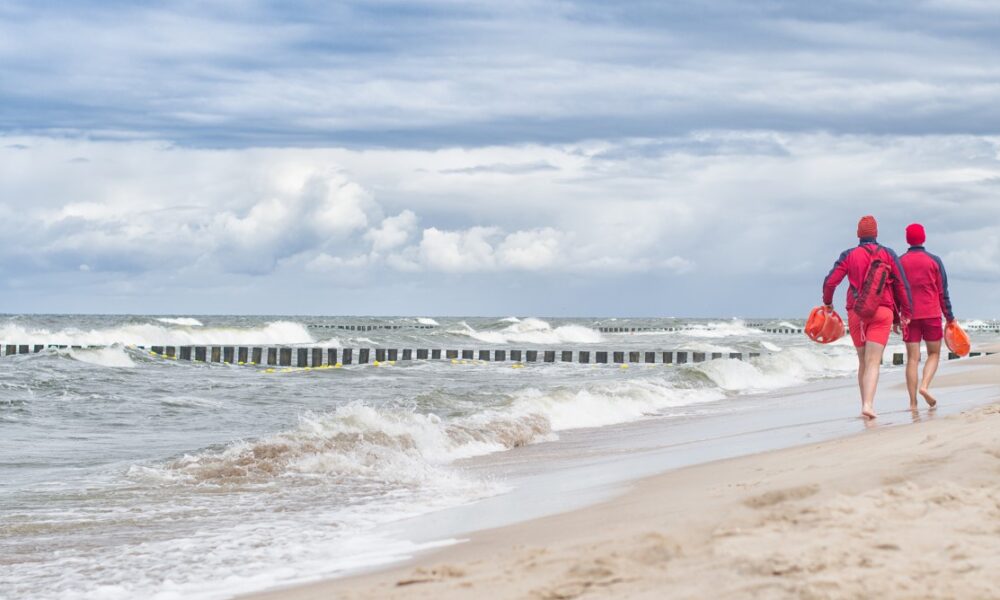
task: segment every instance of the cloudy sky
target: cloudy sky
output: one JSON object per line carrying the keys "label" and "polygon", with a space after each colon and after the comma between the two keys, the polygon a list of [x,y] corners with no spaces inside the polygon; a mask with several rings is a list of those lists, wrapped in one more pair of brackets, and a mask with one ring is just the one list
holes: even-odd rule
{"label": "cloudy sky", "polygon": [[0,8],[0,312],[64,312],[622,316],[802,316],[819,301],[821,281],[839,252],[855,243],[856,219],[870,212],[879,218],[882,242],[904,251],[903,228],[915,220],[927,225],[929,249],[944,257],[959,317],[1000,317],[1000,3],[984,0],[798,2],[727,0],[606,2],[518,0],[499,2],[432,0],[341,2],[43,2],[8,0]]}

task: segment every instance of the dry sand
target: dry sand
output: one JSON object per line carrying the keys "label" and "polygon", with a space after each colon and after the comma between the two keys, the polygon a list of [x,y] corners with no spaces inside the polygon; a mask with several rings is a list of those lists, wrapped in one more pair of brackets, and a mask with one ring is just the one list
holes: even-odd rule
{"label": "dry sand", "polygon": [[[910,426],[875,429],[849,438],[681,469],[636,482],[624,495],[584,509],[474,534],[470,541],[380,572],[255,595],[257,599],[308,600],[338,598],[540,598],[1000,598],[1000,403],[948,418],[928,419]],[[947,385],[996,384],[1000,401],[1000,356],[967,362],[982,365],[974,373],[941,376],[936,387],[941,401],[948,402]]]}

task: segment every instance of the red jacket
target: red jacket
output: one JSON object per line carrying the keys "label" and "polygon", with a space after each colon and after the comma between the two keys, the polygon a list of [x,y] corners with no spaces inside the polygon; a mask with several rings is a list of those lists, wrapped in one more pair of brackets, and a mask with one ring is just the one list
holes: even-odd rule
{"label": "red jacket", "polygon": [[952,321],[954,317],[948,290],[948,281],[944,266],[940,258],[933,254],[926,252],[923,246],[913,246],[899,258],[907,279],[911,286],[913,303],[913,319],[935,318],[940,319],[943,312],[948,321]]}
{"label": "red jacket", "polygon": [[[874,238],[863,238],[858,246],[844,251],[837,260],[824,281],[823,288],[823,304],[832,305],[835,289],[846,276],[850,284],[847,296],[847,308],[848,312],[853,308],[857,293],[873,259],[878,256],[889,265],[891,274],[890,285],[883,290],[881,305],[889,307],[896,314],[906,318],[911,318],[912,299],[910,293],[909,285],[902,267],[895,253],[887,247],[879,246]],[[878,249],[874,255],[868,251]]]}

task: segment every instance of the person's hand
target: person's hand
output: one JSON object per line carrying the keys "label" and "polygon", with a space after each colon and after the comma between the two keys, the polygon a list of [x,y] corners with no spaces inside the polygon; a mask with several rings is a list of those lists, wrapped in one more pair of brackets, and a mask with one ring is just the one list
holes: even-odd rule
{"label": "person's hand", "polygon": [[833,305],[831,304],[824,304],[823,307],[826,312],[832,312],[833,310]]}
{"label": "person's hand", "polygon": [[902,335],[902,332],[901,323],[897,322],[893,324],[893,328],[892,329],[893,333]]}

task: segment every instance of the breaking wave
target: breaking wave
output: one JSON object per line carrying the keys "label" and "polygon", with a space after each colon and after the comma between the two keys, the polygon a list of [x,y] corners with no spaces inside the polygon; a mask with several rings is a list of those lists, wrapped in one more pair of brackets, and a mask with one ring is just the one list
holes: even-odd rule
{"label": "breaking wave", "polygon": [[79,361],[100,366],[119,368],[134,368],[136,365],[126,351],[119,345],[90,349],[77,349],[60,352],[68,354],[72,358]]}
{"label": "breaking wave", "polygon": [[706,323],[694,323],[689,325],[678,333],[683,336],[695,338],[716,338],[737,337],[758,336],[762,334],[761,330],[756,328],[748,327],[744,321],[739,319],[735,319],[731,321],[725,321]]}
{"label": "breaking wave", "polygon": [[553,344],[570,343],[591,344],[603,342],[601,334],[596,330],[579,325],[565,325],[553,327],[546,321],[535,318],[527,318],[523,320],[503,321],[512,323],[500,330],[476,330],[463,321],[460,329],[450,329],[449,333],[464,335],[477,340],[492,344],[522,343],[541,344]]}
{"label": "breaking wave", "polygon": [[356,402],[323,414],[302,415],[296,428],[254,441],[238,441],[222,449],[184,456],[158,470],[162,476],[197,483],[265,484],[278,477],[321,477],[356,481],[367,480],[416,487],[457,476],[442,467],[456,460],[492,453],[556,438],[559,431],[616,424],[645,418],[666,409],[723,399],[722,391],[710,389],[678,389],[665,379],[596,384],[577,389],[559,388],[544,391],[532,388],[519,391],[492,408],[447,420],[435,414],[368,406]]}
{"label": "breaking wave", "polygon": [[163,323],[188,327],[202,327],[203,323],[196,319],[188,317],[178,317],[174,318],[166,317],[158,318],[156,320]]}
{"label": "breaking wave", "polygon": [[857,368],[857,359],[855,353],[841,352],[834,354],[827,354],[801,348],[788,348],[777,354],[760,356],[749,361],[731,360],[714,360],[699,364],[694,368],[707,376],[713,384],[726,391],[749,393],[778,389],[803,384],[809,381],[823,378],[838,377],[852,373]]}
{"label": "breaking wave", "polygon": [[116,344],[129,345],[158,345],[239,344],[250,345],[312,343],[314,339],[302,324],[285,321],[276,321],[257,327],[238,328],[234,327],[210,327],[170,326],[148,323],[129,324],[108,328],[87,330],[72,328],[53,331],[43,328],[33,328],[10,322],[0,327],[0,339],[16,340],[20,343],[54,345],[97,345],[108,346]]}

